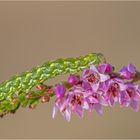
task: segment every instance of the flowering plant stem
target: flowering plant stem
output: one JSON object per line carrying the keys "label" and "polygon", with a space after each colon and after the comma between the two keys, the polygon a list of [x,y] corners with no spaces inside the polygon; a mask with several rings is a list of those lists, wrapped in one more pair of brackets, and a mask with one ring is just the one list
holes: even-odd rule
{"label": "flowering plant stem", "polygon": [[[114,66],[106,62],[105,57],[101,54],[91,53],[84,56],[81,56],[77,58],[71,58],[59,59],[45,63],[21,74],[13,76],[10,80],[5,81],[0,84],[0,116],[2,117],[9,113],[15,113],[20,106],[24,107],[28,106],[30,109],[34,109],[38,104],[39,102],[44,103],[49,102],[51,97],[55,96],[55,102],[53,107],[52,116],[54,118],[59,110],[63,116],[67,121],[70,121],[72,113],[76,113],[79,117],[83,117],[84,111],[87,110],[91,113],[94,109],[100,116],[103,112],[103,106],[113,106],[117,103],[119,103],[121,107],[126,107],[130,106],[137,112],[139,108],[140,96],[140,87],[137,83],[140,79],[140,72],[138,72],[133,64],[128,64],[128,66],[124,66],[119,72],[116,72]],[[54,85],[46,85],[44,82],[59,75],[66,74],[66,72],[70,74],[67,80],[61,82]],[[81,70],[83,73],[78,74]]]}
{"label": "flowering plant stem", "polygon": [[[40,98],[42,102],[48,102],[50,97],[54,95],[54,91],[50,90],[52,89],[51,87],[53,86],[48,86],[41,84],[45,81],[57,76],[58,75],[69,73],[76,73],[87,68],[92,64],[97,65],[95,64],[103,63],[105,60],[103,54],[91,53],[85,56],[81,56],[77,58],[71,58],[59,59],[45,63],[42,65],[35,67],[29,71],[27,71],[21,74],[22,75],[17,75],[13,76],[10,80],[4,81],[4,82],[0,84],[0,109],[1,117],[8,113],[13,113],[18,109],[20,105],[24,107],[28,106],[31,108],[33,108],[39,103],[40,99],[39,101]],[[36,91],[32,91],[33,86],[34,87],[37,86],[38,90]]]}

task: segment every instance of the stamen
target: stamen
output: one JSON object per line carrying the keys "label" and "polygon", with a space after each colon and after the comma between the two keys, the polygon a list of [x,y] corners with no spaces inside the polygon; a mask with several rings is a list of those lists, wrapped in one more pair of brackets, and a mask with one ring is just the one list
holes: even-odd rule
{"label": "stamen", "polygon": [[98,73],[94,73],[90,74],[90,75],[86,77],[88,81],[89,82],[94,83],[98,83],[100,79],[100,77]]}

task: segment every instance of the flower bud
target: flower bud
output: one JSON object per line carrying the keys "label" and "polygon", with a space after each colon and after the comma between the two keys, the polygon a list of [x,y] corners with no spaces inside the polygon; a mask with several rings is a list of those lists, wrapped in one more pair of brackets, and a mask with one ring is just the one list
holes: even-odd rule
{"label": "flower bud", "polygon": [[41,97],[41,101],[42,103],[49,102],[50,98],[48,95],[44,95]]}
{"label": "flower bud", "polygon": [[71,74],[68,79],[68,83],[74,85],[78,83],[79,81],[79,77],[73,74]]}
{"label": "flower bud", "polygon": [[32,92],[28,92],[30,93],[27,93],[26,97],[25,95],[26,99],[28,99],[32,98]]}
{"label": "flower bud", "polygon": [[46,85],[45,85],[42,83],[39,84],[35,87],[40,90],[45,90],[46,89]]}
{"label": "flower bud", "polygon": [[30,104],[29,107],[31,109],[36,109],[34,108],[38,105],[36,104]]}
{"label": "flower bud", "polygon": [[12,100],[12,104],[15,104],[17,101],[18,100],[17,97],[14,97]]}
{"label": "flower bud", "polygon": [[58,84],[56,85],[54,90],[57,97],[58,98],[63,97],[66,91],[66,90],[65,86],[61,84]]}
{"label": "flower bud", "polygon": [[47,94],[53,93],[54,91],[54,89],[53,88],[49,88],[45,90]]}
{"label": "flower bud", "polygon": [[112,65],[108,63],[104,63],[106,64],[102,64],[98,65],[98,69],[100,73],[105,73],[109,74],[109,73],[113,72],[114,69]]}

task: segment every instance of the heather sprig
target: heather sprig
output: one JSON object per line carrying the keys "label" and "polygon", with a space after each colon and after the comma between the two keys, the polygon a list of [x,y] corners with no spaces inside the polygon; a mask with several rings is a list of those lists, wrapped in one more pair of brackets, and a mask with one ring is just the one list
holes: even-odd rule
{"label": "heather sprig", "polygon": [[[2,116],[10,112],[11,113],[15,112],[21,104],[21,106],[34,106],[30,108],[34,108],[39,102],[39,98],[29,99],[27,101],[26,96],[26,95],[31,92],[38,95],[46,93],[45,89],[41,90],[40,89],[36,91],[32,92],[32,89],[37,86],[46,81],[59,75],[65,74],[68,73],[76,73],[83,70],[84,69],[89,67],[91,63],[92,64],[98,64],[104,61],[104,58],[102,54],[96,53],[91,53],[84,56],[82,56],[75,58],[63,58],[55,60],[49,61],[43,64],[33,68],[29,71],[24,72],[19,75],[16,75],[5,81],[0,84],[0,116]],[[53,96],[53,94],[48,95],[51,96]],[[14,104],[13,102],[14,100]]]}
{"label": "heather sprig", "polygon": [[[140,80],[140,73],[136,69],[136,67],[132,64],[128,64],[128,66],[125,66],[118,72],[115,71],[115,67],[108,63],[107,64],[104,57],[102,54],[90,53],[90,54],[76,58],[70,58],[60,59],[48,62],[43,64],[23,73],[19,76],[17,75],[6,81],[0,84],[0,116],[2,117],[9,113],[15,113],[19,107],[28,107],[33,110],[39,103],[48,103],[54,95],[55,97],[55,102],[53,106],[52,116],[54,119],[59,111],[67,121],[71,120],[71,114],[77,114],[80,118],[84,117],[84,112],[87,111],[91,113],[94,111],[101,115],[103,114],[103,107],[112,107],[119,103],[121,107],[126,107],[130,106],[133,110],[137,112],[139,108],[140,94],[140,87],[136,82]],[[45,84],[45,81],[55,77],[58,75],[67,74],[65,73],[70,73],[66,81],[63,81],[54,85],[49,85]],[[82,73],[78,72],[82,71]]]}

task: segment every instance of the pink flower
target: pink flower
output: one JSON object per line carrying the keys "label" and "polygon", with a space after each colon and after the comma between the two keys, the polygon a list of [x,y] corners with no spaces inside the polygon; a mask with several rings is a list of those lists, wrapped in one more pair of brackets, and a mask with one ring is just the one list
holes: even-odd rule
{"label": "pink flower", "polygon": [[121,105],[122,106],[128,107],[129,105],[136,111],[138,111],[139,107],[140,95],[140,89],[138,85],[135,85],[131,83],[127,83],[129,84],[126,84],[124,89],[125,90],[121,91],[119,99],[119,102]]}
{"label": "pink flower", "polygon": [[104,114],[103,113],[102,105],[100,101],[101,101],[101,95],[100,95],[97,93],[92,93],[92,94],[87,97],[86,96],[86,101],[87,101],[89,108],[88,109],[91,113],[92,110],[96,110],[96,112],[100,115]]}
{"label": "pink flower", "polygon": [[70,121],[71,115],[71,110],[68,108],[67,107],[66,100],[67,102],[65,94],[66,90],[65,86],[61,84],[57,84],[54,89],[54,91],[56,95],[57,99],[56,97],[55,103],[53,109],[52,116],[54,119],[57,114],[58,110],[60,111],[64,118],[68,121]]}
{"label": "pink flower", "polygon": [[97,68],[93,65],[91,65],[90,68],[83,71],[83,74],[81,80],[82,78],[82,81],[88,82],[91,86],[93,91],[96,92],[98,89],[101,82],[104,82],[110,78],[110,76],[105,74],[100,73]]}
{"label": "pink flower", "polygon": [[124,78],[130,80],[128,79],[134,78],[134,77],[136,73],[136,69],[134,65],[132,64],[127,65],[129,66],[124,66],[120,71],[120,75]]}
{"label": "pink flower", "polygon": [[58,110],[60,111],[66,121],[67,120],[69,122],[71,118],[71,111],[69,107],[68,106],[66,97],[60,97],[62,98],[57,98],[54,105],[52,114],[52,118],[55,118],[57,114]]}
{"label": "pink flower", "polygon": [[67,121],[70,121],[71,117],[71,113],[73,112],[77,114],[79,117],[83,117],[84,109],[85,108],[87,108],[87,104],[88,105],[85,100],[84,97],[84,91],[81,87],[77,86],[74,86],[76,87],[72,87],[74,88],[70,90],[66,96],[59,98],[56,99],[55,104],[53,110],[53,115],[52,113],[53,118],[56,116],[57,112],[57,110],[59,110],[63,116]]}
{"label": "pink flower", "polygon": [[100,87],[100,89],[103,93],[103,95],[106,100],[110,106],[114,106],[116,102],[118,102],[120,91],[121,93],[121,89],[122,91],[124,87],[123,88],[123,84],[124,84],[122,80],[118,78],[113,78],[115,79],[111,79],[106,82],[103,83]]}
{"label": "pink flower", "polygon": [[76,90],[69,91],[67,98],[68,100],[68,104],[71,110],[76,113],[79,117],[83,117],[84,109],[84,101],[85,103],[83,92],[82,93],[81,89],[74,89]]}

